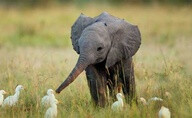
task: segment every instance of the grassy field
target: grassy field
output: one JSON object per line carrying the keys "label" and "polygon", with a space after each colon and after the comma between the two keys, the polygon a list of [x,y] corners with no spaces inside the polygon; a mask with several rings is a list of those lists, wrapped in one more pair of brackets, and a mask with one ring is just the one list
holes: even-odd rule
{"label": "grassy field", "polygon": [[[66,78],[75,64],[78,56],[72,48],[70,38],[70,28],[73,23],[81,12],[89,16],[95,16],[99,14],[104,10],[118,17],[123,18],[134,24],[138,25],[141,31],[142,37],[142,44],[140,49],[134,57],[136,82],[137,86],[137,93],[138,97],[144,97],[147,99],[156,96],[163,98],[165,102],[159,103],[153,103],[147,107],[140,104],[138,106],[134,105],[131,107],[126,103],[123,112],[117,113],[112,112],[109,106],[105,108],[95,108],[92,103],[86,80],[84,73],[79,76],[77,80],[56,97],[61,102],[58,106],[58,117],[62,117],[72,118],[76,117],[85,118],[100,118],[104,117],[109,118],[125,117],[136,118],[154,118],[158,117],[158,112],[162,104],[169,108],[172,114],[172,118],[192,118],[192,106],[192,52],[192,8],[188,7],[158,6],[134,6],[130,5],[120,6],[96,5],[90,5],[82,7],[77,7],[73,5],[67,5],[63,6],[52,6],[44,8],[37,7],[32,9],[22,8],[0,8],[0,89],[3,89],[10,94],[14,94],[14,89],[17,84],[22,84],[26,89],[21,94],[19,102],[15,107],[9,108],[0,108],[0,117],[4,118],[13,117],[23,117],[36,118],[44,116],[45,111],[40,104],[41,98],[45,95],[48,88],[56,89],[61,82]],[[170,99],[166,98],[165,93],[167,90],[172,96]]]}

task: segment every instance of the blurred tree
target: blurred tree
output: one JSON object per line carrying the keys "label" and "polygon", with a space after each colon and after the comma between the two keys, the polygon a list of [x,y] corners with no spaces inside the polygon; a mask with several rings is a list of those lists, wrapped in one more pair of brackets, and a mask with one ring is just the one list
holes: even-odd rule
{"label": "blurred tree", "polygon": [[43,5],[55,2],[62,3],[68,2],[80,4],[84,4],[90,2],[99,2],[97,1],[101,2],[114,3],[116,4],[117,3],[127,3],[129,2],[138,4],[136,3],[156,3],[173,4],[192,4],[192,0],[0,0],[0,4],[3,5],[30,5],[28,6],[33,5],[39,5],[43,4]]}

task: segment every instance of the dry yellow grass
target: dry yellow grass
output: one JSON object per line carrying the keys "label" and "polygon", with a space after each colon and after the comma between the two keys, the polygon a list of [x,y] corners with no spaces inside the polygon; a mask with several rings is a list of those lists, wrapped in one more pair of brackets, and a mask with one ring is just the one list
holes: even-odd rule
{"label": "dry yellow grass", "polygon": [[[120,6],[96,5],[90,5],[83,7],[76,7],[73,5],[67,5],[63,6],[52,6],[48,8],[20,9],[13,8],[9,9],[0,8],[0,88],[9,92],[9,94],[13,94],[16,84],[23,84],[27,89],[22,91],[19,104],[12,108],[0,108],[0,117],[43,117],[45,110],[40,105],[40,101],[46,92],[48,88],[56,88],[68,75],[75,64],[78,56],[71,47],[70,38],[70,28],[73,23],[81,12],[89,16],[95,16],[99,14],[104,10],[114,15],[127,20],[139,26],[142,36],[142,46],[134,58],[137,89],[137,93],[138,97],[143,97],[148,98],[158,96],[164,99],[164,103],[152,103],[148,108],[139,104],[136,108],[135,104],[131,107],[126,103],[125,108],[121,113],[114,113],[110,110],[110,106],[106,108],[94,108],[92,104],[84,73],[60,94],[55,96],[63,103],[58,105],[58,117],[109,117],[135,117],[152,118],[156,117],[159,109],[163,105],[169,108],[174,118],[190,118],[192,110],[192,76],[191,72],[192,68],[192,56],[191,52],[192,48],[192,14],[191,16],[192,9],[188,7],[150,6],[134,6],[130,5]],[[166,98],[165,93],[167,90],[172,95],[171,99]]]}

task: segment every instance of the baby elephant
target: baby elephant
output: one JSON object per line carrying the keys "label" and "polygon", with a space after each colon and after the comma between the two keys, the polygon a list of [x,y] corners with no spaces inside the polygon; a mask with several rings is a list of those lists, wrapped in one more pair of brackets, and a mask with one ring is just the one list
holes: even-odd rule
{"label": "baby elephant", "polygon": [[71,38],[73,47],[75,51],[79,54],[79,58],[74,68],[67,78],[58,88],[55,92],[59,93],[66,87],[75,80],[80,73],[84,70],[86,71],[86,75],[91,95],[96,105],[103,107],[105,106],[108,100],[108,94],[114,98],[119,91],[121,87],[127,102],[130,103],[136,97],[135,92],[136,92],[135,87],[134,69],[132,61],[132,57],[138,50],[140,46],[141,42],[141,37],[140,32],[137,26],[129,23],[122,19],[113,16],[105,12],[101,14],[93,18],[85,16],[86,15],[81,14],[73,25],[71,32]]}

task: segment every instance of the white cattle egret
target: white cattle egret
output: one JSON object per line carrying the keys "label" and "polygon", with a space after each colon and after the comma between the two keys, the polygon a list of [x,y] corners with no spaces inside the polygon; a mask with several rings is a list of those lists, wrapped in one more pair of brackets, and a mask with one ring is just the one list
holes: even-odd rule
{"label": "white cattle egret", "polygon": [[163,106],[162,106],[159,112],[159,118],[171,118],[171,114],[168,108],[167,108]]}
{"label": "white cattle egret", "polygon": [[58,100],[54,98],[51,98],[50,103],[51,106],[48,108],[45,114],[45,118],[56,118],[57,116],[57,108]]}
{"label": "white cattle egret", "polygon": [[147,102],[145,98],[141,97],[140,100],[141,101],[143,105],[149,105],[151,101],[163,101],[163,99],[156,97],[150,98]]}
{"label": "white cattle egret", "polygon": [[11,96],[9,96],[4,100],[2,105],[3,107],[6,106],[14,106],[18,101],[20,93],[20,91],[24,89],[22,85],[18,85],[15,90],[15,94]]}
{"label": "white cattle egret", "polygon": [[4,98],[4,94],[5,94],[7,93],[3,90],[0,90],[0,107],[2,105]]}
{"label": "white cattle egret", "polygon": [[150,98],[149,101],[163,101],[163,99],[156,97],[152,97],[154,98]]}
{"label": "white cattle egret", "polygon": [[166,97],[171,98],[172,97],[171,94],[167,91],[166,90],[165,95]]}
{"label": "white cattle egret", "polygon": [[141,101],[143,105],[147,105],[147,102],[145,98],[141,97],[140,100]]}
{"label": "white cattle egret", "polygon": [[115,111],[120,110],[122,110],[123,106],[123,98],[122,100],[123,96],[121,93],[119,93],[116,95],[117,101],[112,104],[111,109]]}
{"label": "white cattle egret", "polygon": [[52,89],[48,89],[47,91],[47,95],[42,98],[41,103],[42,105],[46,107],[50,107],[51,104],[50,103],[52,102],[50,101],[55,99],[54,92]]}

